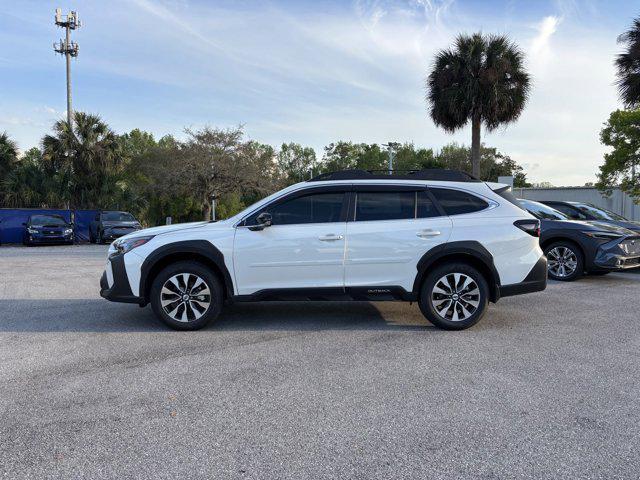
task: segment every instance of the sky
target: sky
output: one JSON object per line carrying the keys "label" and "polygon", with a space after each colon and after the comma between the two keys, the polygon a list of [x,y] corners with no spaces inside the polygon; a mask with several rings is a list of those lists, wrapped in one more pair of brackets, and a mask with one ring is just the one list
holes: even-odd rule
{"label": "sky", "polygon": [[531,98],[517,122],[492,132],[483,132],[483,142],[507,154],[524,167],[531,181],[563,186],[593,181],[606,149],[599,142],[599,132],[611,111],[622,107],[616,94],[613,60],[622,47],[615,40],[640,13],[640,6],[631,1],[559,0],[306,0],[260,1],[238,0],[57,0],[0,0],[0,129],[16,140],[22,151],[37,145],[56,119],[64,118],[66,106],[64,59],[54,53],[52,44],[64,34],[53,22],[54,9],[77,10],[84,25],[72,35],[81,50],[72,65],[73,109],[99,114],[119,134],[138,127],[159,137],[168,133],[183,139],[185,128],[244,126],[248,138],[276,146],[288,141],[314,147],[320,157],[325,145],[340,140],[371,143],[406,142],[436,150],[453,141],[470,145],[470,127],[449,135],[435,125],[428,116],[424,85],[436,51],[449,47],[457,34],[479,32],[509,35],[523,50],[532,80]]}

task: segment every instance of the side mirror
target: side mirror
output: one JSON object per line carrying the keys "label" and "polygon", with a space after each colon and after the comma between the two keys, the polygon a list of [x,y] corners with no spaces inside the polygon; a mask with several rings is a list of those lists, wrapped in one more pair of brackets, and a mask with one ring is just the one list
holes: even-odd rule
{"label": "side mirror", "polygon": [[260,231],[267,227],[272,226],[272,217],[270,213],[266,212],[262,212],[257,218],[256,216],[257,225],[248,227],[252,231]]}

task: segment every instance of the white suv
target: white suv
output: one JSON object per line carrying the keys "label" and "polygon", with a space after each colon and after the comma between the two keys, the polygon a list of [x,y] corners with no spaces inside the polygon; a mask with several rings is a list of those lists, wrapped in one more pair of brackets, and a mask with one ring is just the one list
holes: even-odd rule
{"label": "white suv", "polygon": [[379,175],[363,171],[345,171],[328,174],[285,188],[224,221],[172,225],[141,230],[116,240],[109,249],[107,266],[101,280],[101,295],[108,300],[151,305],[158,317],[175,330],[200,329],[219,315],[225,302],[277,300],[392,300],[417,301],[427,320],[444,329],[466,329],[480,320],[489,302],[496,302],[500,297],[543,290],[546,286],[546,260],[539,245],[539,221],[512,202],[508,186],[481,182],[461,172],[446,170],[424,170],[404,175]]}

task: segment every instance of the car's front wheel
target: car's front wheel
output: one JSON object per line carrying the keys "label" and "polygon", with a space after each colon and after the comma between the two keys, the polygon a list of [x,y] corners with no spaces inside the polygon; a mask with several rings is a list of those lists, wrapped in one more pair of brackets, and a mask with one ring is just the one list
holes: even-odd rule
{"label": "car's front wheel", "polygon": [[449,330],[459,330],[471,327],[481,319],[485,312],[488,304],[489,288],[486,280],[480,272],[471,266],[463,263],[449,263],[436,268],[428,274],[423,282],[420,294],[419,306],[424,316],[437,327]]}
{"label": "car's front wheel", "polygon": [[152,284],[150,295],[150,302],[155,313],[163,322],[172,328],[179,330],[196,330],[202,328],[218,317],[222,309],[223,301],[223,289],[221,283],[215,273],[201,263],[192,261],[183,261],[170,265],[161,271],[155,278]]}
{"label": "car's front wheel", "polygon": [[584,260],[583,255],[579,248],[573,243],[565,241],[559,241],[547,246],[544,251],[548,261],[548,275],[550,279],[561,281],[572,281],[583,275],[584,269]]}

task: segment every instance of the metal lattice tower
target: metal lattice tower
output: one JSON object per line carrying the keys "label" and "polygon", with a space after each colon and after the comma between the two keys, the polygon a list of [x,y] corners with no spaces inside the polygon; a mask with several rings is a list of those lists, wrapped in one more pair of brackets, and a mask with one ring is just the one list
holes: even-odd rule
{"label": "metal lattice tower", "polygon": [[55,24],[60,27],[65,28],[66,32],[65,40],[60,39],[58,43],[53,43],[54,51],[66,57],[66,70],[67,92],[67,118],[70,129],[73,129],[72,122],[73,116],[71,94],[71,57],[77,57],[79,49],[78,44],[70,40],[70,31],[78,28],[82,25],[78,18],[77,12],[71,11],[68,15],[63,16],[60,8],[57,8],[55,14]]}

